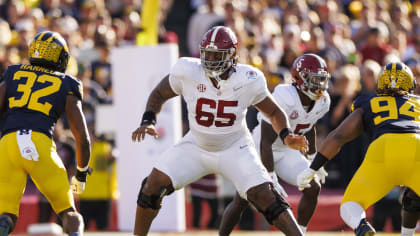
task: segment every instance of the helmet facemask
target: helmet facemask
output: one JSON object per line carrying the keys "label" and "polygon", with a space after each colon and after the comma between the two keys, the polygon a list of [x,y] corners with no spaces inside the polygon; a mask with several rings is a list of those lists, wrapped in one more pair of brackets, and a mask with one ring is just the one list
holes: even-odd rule
{"label": "helmet facemask", "polygon": [[223,49],[212,48],[209,44],[206,48],[200,47],[200,55],[201,63],[205,71],[207,76],[214,78],[216,78],[220,76],[230,68],[234,65],[235,48]]}
{"label": "helmet facemask", "polygon": [[301,90],[304,94],[308,96],[311,100],[318,100],[328,88],[328,83],[330,76],[328,72],[327,71],[323,71],[318,73],[306,72],[307,71],[302,71],[298,74],[303,78],[304,78],[303,88]]}

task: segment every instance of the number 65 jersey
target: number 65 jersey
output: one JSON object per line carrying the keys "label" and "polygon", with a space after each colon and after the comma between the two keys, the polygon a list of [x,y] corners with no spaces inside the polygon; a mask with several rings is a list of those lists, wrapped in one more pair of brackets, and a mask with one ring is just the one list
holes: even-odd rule
{"label": "number 65 jersey", "polygon": [[72,76],[50,70],[42,67],[22,64],[9,66],[3,74],[2,80],[5,81],[7,89],[6,95],[7,99],[7,117],[3,126],[2,135],[22,129],[28,129],[43,133],[51,138],[55,124],[57,120],[65,110],[66,98],[67,95],[73,95],[82,100],[82,86],[81,82]]}
{"label": "number 65 jersey", "polygon": [[267,87],[265,78],[262,72],[252,66],[240,64],[236,65],[233,72],[228,79],[220,82],[219,89],[214,86],[209,78],[206,76],[199,59],[193,58],[180,58],[171,70],[169,80],[172,90],[177,94],[183,96],[187,104],[190,132],[194,140],[199,146],[208,151],[221,151],[227,149],[236,141],[247,134],[251,139],[251,137],[246,125],[245,115],[249,106],[257,104],[270,95]]}

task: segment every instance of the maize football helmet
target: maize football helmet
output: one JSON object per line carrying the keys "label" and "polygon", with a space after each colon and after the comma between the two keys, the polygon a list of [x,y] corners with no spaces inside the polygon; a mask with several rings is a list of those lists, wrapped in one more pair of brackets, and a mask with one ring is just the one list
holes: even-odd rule
{"label": "maize football helmet", "polygon": [[306,95],[312,100],[317,100],[321,97],[328,87],[328,83],[330,76],[328,70],[327,65],[324,60],[320,57],[314,54],[309,53],[301,56],[296,59],[293,64],[292,71],[292,78],[296,86],[300,91]]}
{"label": "maize football helmet", "polygon": [[236,65],[237,58],[238,42],[235,34],[230,28],[222,26],[215,26],[206,32],[200,44],[200,53],[201,63],[206,73],[210,77],[218,77],[232,67]]}
{"label": "maize football helmet", "polygon": [[48,68],[57,71],[64,73],[67,67],[69,56],[69,50],[67,46],[66,42],[62,36],[58,33],[50,31],[45,31],[37,34],[32,41],[29,46],[29,60],[31,65],[35,65]]}
{"label": "maize football helmet", "polygon": [[386,91],[405,91],[411,94],[416,85],[414,76],[411,70],[408,66],[401,62],[390,62],[383,68],[378,77],[377,88],[377,92],[381,94],[382,93],[389,93]]}

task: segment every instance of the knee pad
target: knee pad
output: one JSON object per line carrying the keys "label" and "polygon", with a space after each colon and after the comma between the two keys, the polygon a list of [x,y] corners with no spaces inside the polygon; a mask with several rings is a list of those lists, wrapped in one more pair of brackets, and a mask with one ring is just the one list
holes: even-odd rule
{"label": "knee pad", "polygon": [[273,224],[273,220],[277,218],[280,214],[288,209],[290,209],[290,206],[285,199],[284,199],[275,191],[273,191],[276,197],[276,201],[269,206],[263,213],[266,219],[271,225]]}
{"label": "knee pad", "polygon": [[405,211],[410,212],[420,212],[420,199],[415,199],[408,196],[409,191],[412,191],[407,188],[404,192],[403,194],[402,201],[402,207]]}
{"label": "knee pad", "polygon": [[263,214],[266,219],[271,225],[273,224],[273,220],[277,218],[280,214],[288,209],[290,209],[290,205],[280,195],[274,188],[270,188],[274,195],[275,195],[276,201],[269,206],[265,211],[261,210],[254,202],[253,204],[257,209],[257,210]]}
{"label": "knee pad", "polygon": [[171,194],[174,190],[168,186],[161,187],[157,194],[148,195],[143,193],[143,191],[142,191],[147,180],[147,176],[142,182],[142,184],[139,192],[137,201],[137,205],[143,208],[150,208],[154,210],[159,210],[161,207],[161,202],[164,196],[167,195]]}

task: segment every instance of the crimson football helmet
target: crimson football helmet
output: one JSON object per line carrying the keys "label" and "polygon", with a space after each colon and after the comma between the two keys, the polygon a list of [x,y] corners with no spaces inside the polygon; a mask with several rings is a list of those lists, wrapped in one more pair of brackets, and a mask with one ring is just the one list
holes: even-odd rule
{"label": "crimson football helmet", "polygon": [[230,28],[222,26],[215,26],[206,32],[200,44],[200,53],[201,63],[208,77],[217,78],[222,74],[232,67],[236,66],[237,58],[238,42],[235,34]]}
{"label": "crimson football helmet", "polygon": [[292,71],[292,77],[296,87],[311,99],[316,100],[322,97],[323,93],[328,87],[328,81],[330,77],[325,61],[320,57],[314,54],[305,54],[295,59],[293,64]]}

